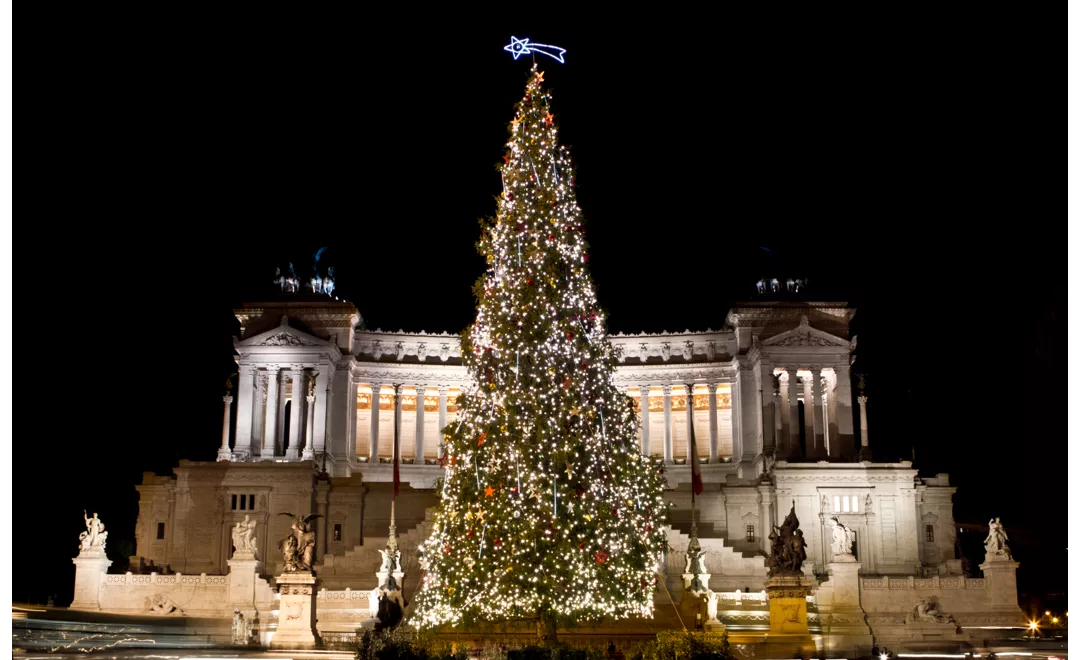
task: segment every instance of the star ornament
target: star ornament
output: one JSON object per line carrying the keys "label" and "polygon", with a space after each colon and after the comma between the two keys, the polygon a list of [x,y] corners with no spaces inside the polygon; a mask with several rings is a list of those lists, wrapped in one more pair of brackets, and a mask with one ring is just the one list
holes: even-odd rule
{"label": "star ornament", "polygon": [[564,64],[564,56],[566,49],[551,45],[534,43],[530,42],[530,38],[519,39],[512,35],[510,44],[504,46],[504,50],[511,53],[515,61],[521,56],[536,53],[546,55]]}
{"label": "star ornament", "polygon": [[553,114],[549,112],[545,115],[544,121],[545,125],[550,126],[552,125],[553,118]]}
{"label": "star ornament", "polygon": [[493,497],[495,491],[494,490],[491,486],[487,486],[484,491],[486,497]]}

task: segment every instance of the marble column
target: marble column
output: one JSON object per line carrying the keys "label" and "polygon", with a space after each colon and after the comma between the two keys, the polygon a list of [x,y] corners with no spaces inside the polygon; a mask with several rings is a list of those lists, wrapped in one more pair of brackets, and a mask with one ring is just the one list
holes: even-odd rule
{"label": "marble column", "polygon": [[266,385],[265,422],[261,456],[266,459],[273,458],[275,454],[275,444],[278,432],[279,421],[278,416],[279,407],[278,402],[279,386],[278,388],[279,370],[275,365],[271,365],[268,371]]}
{"label": "marble column", "polygon": [[414,465],[425,465],[424,456],[425,434],[424,424],[425,414],[424,405],[424,401],[426,390],[426,384],[416,384],[416,405],[415,428],[415,451]]}
{"label": "marble column", "polygon": [[861,443],[859,457],[860,461],[869,461],[873,459],[868,445],[868,427],[866,407],[867,399],[866,395],[860,395],[858,398],[860,413],[860,421]]}
{"label": "marble column", "polygon": [[[330,407],[330,401],[328,395],[332,385],[331,379],[333,368],[328,362],[320,362],[319,369],[311,374],[315,381],[312,393],[316,396],[314,412],[314,429],[311,443],[315,454],[320,454],[326,451],[326,443],[329,431],[327,423],[327,411]],[[321,391],[323,396],[318,396]]]}
{"label": "marble column", "polygon": [[370,424],[369,455],[369,463],[376,464],[379,462],[379,402],[382,384],[372,383],[371,409]]}
{"label": "marble column", "polygon": [[824,414],[824,399],[823,394],[821,368],[816,366],[811,368],[811,379],[813,403],[814,435],[814,459],[819,460],[827,460],[828,456],[824,443],[825,439]]}
{"label": "marble column", "polygon": [[302,432],[301,420],[303,415],[304,402],[303,385],[303,371],[301,365],[294,365],[291,374],[291,393],[290,397],[291,405],[288,447],[287,456],[292,459],[298,459]]}
{"label": "marble column", "polygon": [[719,445],[717,398],[716,396],[717,382],[707,382],[708,394],[709,424],[709,464],[717,464],[719,459],[718,453]]}
{"label": "marble column", "polygon": [[815,435],[814,422],[814,401],[812,385],[809,378],[804,378],[801,385],[804,405],[803,410],[804,438],[804,447],[805,455],[808,460],[816,460],[816,456],[817,450],[814,444]]}
{"label": "marble column", "polygon": [[284,456],[285,450],[284,442],[286,429],[284,421],[285,417],[285,408],[287,400],[287,380],[290,375],[289,371],[283,369],[279,375],[278,380],[277,407],[277,418],[276,433],[273,439],[275,456]]}
{"label": "marble column", "polygon": [[[314,432],[314,408],[316,396],[313,394],[309,394],[305,397],[307,405],[307,431],[303,451],[302,460],[314,460],[313,444]],[[310,388],[310,391],[314,392],[314,388]]]}
{"label": "marble column", "polygon": [[852,454],[856,453],[854,433],[854,416],[851,386],[850,368],[845,364],[834,367],[836,379],[834,391],[834,398],[836,402],[836,419],[838,452],[845,454]]}
{"label": "marble column", "polygon": [[[327,446],[328,442],[332,437],[332,417],[333,407],[331,404],[333,401],[333,379],[334,374],[332,369],[327,368],[328,374],[325,386],[324,393],[324,399],[326,403],[323,413],[323,421],[324,427],[320,442],[316,442],[315,453],[321,453],[328,452]],[[352,405],[355,406],[355,400]]]}
{"label": "marble column", "polygon": [[641,454],[648,457],[650,453],[650,437],[649,428],[650,424],[649,409],[649,385],[639,385],[640,395],[641,421]]}
{"label": "marble column", "polygon": [[800,437],[800,428],[798,410],[798,382],[797,371],[795,367],[787,367],[788,381],[788,388],[789,443],[788,454],[789,460],[797,460],[802,458],[803,454]]}
{"label": "marble column", "polygon": [[777,457],[785,457],[787,454],[786,444],[783,432],[783,397],[781,389],[781,379],[779,374],[772,374],[772,397],[774,428],[774,446]]}
{"label": "marble column", "polygon": [[663,397],[664,431],[664,463],[673,463],[673,444],[671,399],[672,385],[662,385]]}
{"label": "marble column", "polygon": [[404,387],[401,383],[392,386],[394,399],[394,415],[393,419],[394,429],[394,437],[398,440],[394,443],[393,452],[393,458],[397,460],[400,465],[401,457],[401,443],[402,439],[400,434],[402,426],[402,402]]}
{"label": "marble column", "polygon": [[253,456],[260,456],[263,452],[266,422],[266,406],[268,395],[268,374],[260,369],[255,375],[254,392],[252,442],[251,447]]}
{"label": "marble column", "polygon": [[759,367],[759,376],[758,380],[763,422],[762,431],[762,453],[767,456],[774,456],[776,451],[776,440],[774,414],[774,391],[773,387],[774,379],[771,367],[763,363]]}
{"label": "marble column", "polygon": [[234,444],[234,455],[242,461],[250,452],[254,427],[253,425],[257,387],[255,380],[255,366],[242,365],[239,370],[239,376],[237,394],[237,426]]}
{"label": "marble column", "polygon": [[[687,465],[690,465],[691,456],[690,439],[690,433],[695,432],[695,443],[699,443],[701,439],[696,436],[696,430],[693,425],[694,423],[694,403],[693,401],[694,383],[686,383],[684,386],[687,398],[686,403],[686,415],[688,427],[687,432]],[[700,449],[697,454],[700,456]]]}
{"label": "marble column", "polygon": [[231,405],[233,398],[229,393],[223,396],[224,408],[224,416],[222,434],[222,443],[217,456],[217,461],[229,461],[233,458],[229,446],[229,442],[231,415]]}
{"label": "marble column", "polygon": [[440,434],[438,456],[441,458],[445,453],[445,449],[442,435],[447,425],[447,400],[449,389],[449,385],[438,385],[438,429]]}

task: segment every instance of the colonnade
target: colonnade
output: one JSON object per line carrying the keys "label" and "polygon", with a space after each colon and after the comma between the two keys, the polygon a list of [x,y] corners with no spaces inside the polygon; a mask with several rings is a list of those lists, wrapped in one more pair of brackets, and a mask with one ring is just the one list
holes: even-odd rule
{"label": "colonnade", "polygon": [[[413,438],[399,437],[397,457],[400,461],[400,450],[408,441],[413,448],[414,461],[418,464],[422,464],[427,446],[438,446],[438,436],[429,439],[425,431],[425,410],[424,399],[429,389],[428,385],[420,383],[411,385],[370,383],[372,393],[371,397],[367,459],[369,463],[378,463],[380,454],[380,423],[379,414],[380,396],[390,394],[393,410],[393,423],[398,429],[402,429],[402,403],[407,390],[411,390],[416,398],[416,420]],[[450,385],[441,384],[434,386],[438,394],[438,402],[437,413],[438,417],[437,430],[443,429],[447,423],[447,401],[450,390]],[[361,412],[358,407],[357,414]]]}
{"label": "colonnade", "polygon": [[[315,366],[301,364],[279,365],[244,366],[239,374],[237,427],[235,447],[230,452],[229,445],[230,408],[233,398],[231,394],[224,396],[225,410],[221,446],[218,453],[218,460],[231,460],[248,458],[309,460],[325,449],[325,431],[329,412],[330,382]],[[286,406],[291,401],[287,425],[286,429]]]}

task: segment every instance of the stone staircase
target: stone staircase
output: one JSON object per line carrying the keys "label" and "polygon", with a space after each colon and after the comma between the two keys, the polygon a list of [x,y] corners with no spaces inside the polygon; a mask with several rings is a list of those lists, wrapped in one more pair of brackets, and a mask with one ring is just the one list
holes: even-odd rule
{"label": "stone staircase", "polygon": [[[317,576],[331,589],[349,587],[354,589],[375,586],[375,574],[381,565],[381,556],[378,551],[386,547],[386,537],[369,537],[363,545],[357,545],[337,555],[324,555],[322,563],[314,565]],[[428,508],[422,521],[411,528],[398,530],[398,542],[402,555],[402,565],[407,576],[418,577],[419,568],[416,549],[429,536],[433,524],[434,508]]]}
{"label": "stone staircase", "polygon": [[[729,548],[743,557],[747,559],[758,556],[764,556],[757,550],[735,550],[736,544],[732,541],[725,537],[719,532],[715,523],[710,523],[698,522],[698,538],[704,544],[704,539],[722,541],[724,547]],[[691,523],[688,521],[672,521],[672,529],[688,536],[690,532]]]}

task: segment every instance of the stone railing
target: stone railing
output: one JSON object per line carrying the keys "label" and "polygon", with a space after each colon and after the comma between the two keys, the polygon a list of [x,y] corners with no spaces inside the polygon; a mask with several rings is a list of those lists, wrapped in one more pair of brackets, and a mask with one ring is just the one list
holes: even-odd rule
{"label": "stone railing", "polygon": [[892,590],[923,589],[986,589],[985,578],[966,578],[962,576],[943,578],[939,577],[925,578],[903,577],[893,578],[887,576],[880,578],[862,578],[862,589]]}
{"label": "stone railing", "polygon": [[[738,591],[734,592],[718,592],[720,603],[731,603],[740,604],[743,602],[748,602],[758,604],[764,604],[768,602],[767,592],[745,592]],[[816,603],[816,597],[812,595],[806,595],[806,601],[810,604]]]}
{"label": "stone railing", "polygon": [[317,600],[325,602],[337,602],[341,601],[345,602],[358,601],[362,601],[365,608],[370,594],[370,590],[352,590],[350,587],[343,590],[328,590],[324,588],[317,591]]}
{"label": "stone railing", "polygon": [[201,574],[197,575],[169,574],[134,574],[129,572],[125,574],[111,574],[105,576],[105,583],[111,585],[169,585],[192,586],[218,586],[223,587],[228,584],[228,576]]}

